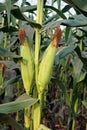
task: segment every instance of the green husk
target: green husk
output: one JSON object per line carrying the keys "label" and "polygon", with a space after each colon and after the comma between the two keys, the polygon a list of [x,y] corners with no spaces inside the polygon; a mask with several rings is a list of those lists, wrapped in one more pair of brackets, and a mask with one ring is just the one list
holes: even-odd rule
{"label": "green husk", "polygon": [[20,56],[23,58],[21,64],[21,73],[23,81],[24,87],[26,91],[27,94],[31,93],[30,92],[31,86],[33,81],[34,75],[34,62],[32,52],[31,53],[32,49],[30,47],[32,46],[30,45],[29,47],[29,44],[24,30],[20,30],[19,33],[19,35],[20,45],[21,43],[20,48]]}
{"label": "green husk", "polygon": [[51,42],[47,49],[46,50],[42,58],[42,60],[39,67],[39,71],[38,82],[38,91],[39,93],[43,91],[46,85],[48,84],[51,77],[51,74],[54,61],[58,46],[61,39],[61,36],[62,34],[60,29],[56,29],[54,34],[53,34],[51,38]]}

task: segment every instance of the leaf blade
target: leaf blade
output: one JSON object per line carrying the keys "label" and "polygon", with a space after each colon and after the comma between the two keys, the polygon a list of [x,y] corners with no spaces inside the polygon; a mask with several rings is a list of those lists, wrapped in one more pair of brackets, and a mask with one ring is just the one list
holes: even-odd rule
{"label": "leaf blade", "polygon": [[29,107],[36,103],[38,100],[39,99],[36,99],[32,98],[25,94],[24,94],[20,96],[20,98],[15,101],[3,104],[0,105],[0,113],[5,113],[6,114],[11,113],[24,109],[25,107]]}

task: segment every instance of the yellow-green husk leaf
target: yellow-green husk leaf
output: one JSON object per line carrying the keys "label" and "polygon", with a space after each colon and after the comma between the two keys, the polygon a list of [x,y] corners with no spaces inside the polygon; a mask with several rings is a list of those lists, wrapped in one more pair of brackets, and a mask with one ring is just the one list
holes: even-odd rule
{"label": "yellow-green husk leaf", "polygon": [[[20,55],[22,58],[21,64],[20,65],[21,69],[21,73],[24,86],[25,89],[27,94],[31,93],[30,92],[31,86],[33,81],[34,75],[34,62],[32,52],[31,53],[32,50],[29,45],[27,38],[28,37],[23,36],[20,36],[20,37],[22,41],[22,37],[23,37],[23,41],[21,45],[20,46]],[[21,32],[24,33],[26,32]],[[24,31],[23,29],[22,31]],[[22,35],[24,35],[23,33]]]}
{"label": "yellow-green husk leaf", "polygon": [[48,47],[44,53],[43,58],[42,56],[42,60],[40,64],[39,70],[38,81],[38,90],[40,94],[44,89],[45,87],[48,83],[50,79],[51,75],[52,69],[54,62],[55,57],[57,50],[61,37],[62,34],[60,29],[56,29],[54,34],[52,36],[50,45]]}
{"label": "yellow-green husk leaf", "polygon": [[51,71],[52,73],[52,68],[54,61],[55,56],[57,49],[58,48],[55,48],[51,43],[46,50],[42,59],[41,64],[40,62],[39,72],[38,81],[38,85],[42,88],[39,88],[41,92],[43,90],[44,88],[48,83],[50,79]]}

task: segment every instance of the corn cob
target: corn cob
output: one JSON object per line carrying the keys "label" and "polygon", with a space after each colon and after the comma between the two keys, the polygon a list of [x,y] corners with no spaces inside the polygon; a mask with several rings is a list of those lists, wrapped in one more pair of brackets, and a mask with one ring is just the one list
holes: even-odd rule
{"label": "corn cob", "polygon": [[34,61],[32,55],[31,49],[27,40],[26,34],[24,30],[22,29],[20,30],[19,30],[18,34],[20,45],[20,54],[23,59],[21,63],[21,73],[22,77],[25,90],[28,95],[30,92],[30,90],[32,83],[34,75]]}
{"label": "corn cob", "polygon": [[51,43],[50,44],[44,53],[43,58],[42,56],[42,60],[39,67],[39,71],[38,82],[38,91],[41,92],[43,91],[45,87],[48,83],[50,79],[51,75],[52,68],[54,61],[58,46],[61,39],[61,35],[62,35],[61,29],[58,28],[58,30],[57,28],[51,38]]}

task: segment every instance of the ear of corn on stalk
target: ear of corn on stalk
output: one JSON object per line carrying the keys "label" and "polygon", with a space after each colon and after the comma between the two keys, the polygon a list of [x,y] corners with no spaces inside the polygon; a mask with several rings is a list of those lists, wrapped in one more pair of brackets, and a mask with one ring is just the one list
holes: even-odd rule
{"label": "ear of corn on stalk", "polygon": [[48,83],[50,79],[52,68],[54,61],[58,46],[61,39],[62,34],[61,29],[58,28],[58,30],[57,28],[51,38],[51,43],[50,44],[44,53],[43,58],[42,56],[42,60],[39,67],[38,84],[38,91],[41,92],[43,91],[45,87]]}
{"label": "ear of corn on stalk", "polygon": [[26,36],[26,35],[25,31],[22,29],[20,30],[19,30],[18,34],[20,45],[20,54],[23,59],[21,63],[20,62],[21,66],[21,73],[23,81],[24,87],[26,91],[27,95],[28,94],[30,93],[30,89],[33,81],[34,73],[34,62],[32,53],[32,49],[30,48],[31,46],[30,47]]}

